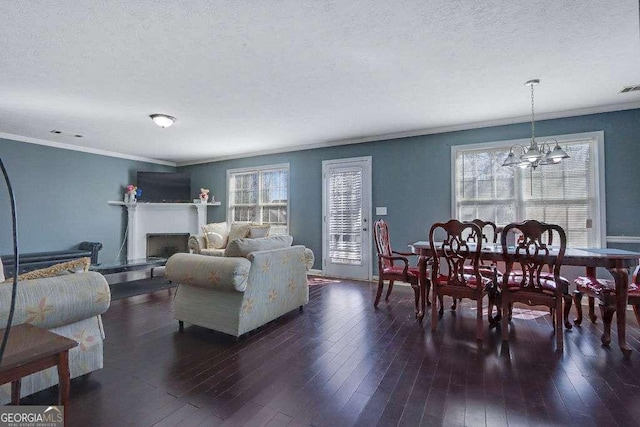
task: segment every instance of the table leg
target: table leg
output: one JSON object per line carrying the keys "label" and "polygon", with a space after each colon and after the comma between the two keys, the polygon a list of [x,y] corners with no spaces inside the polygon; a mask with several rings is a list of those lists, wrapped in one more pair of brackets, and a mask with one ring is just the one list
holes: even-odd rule
{"label": "table leg", "polygon": [[616,290],[616,315],[618,339],[619,346],[623,354],[626,358],[630,357],[632,350],[627,344],[626,339],[626,314],[628,290],[628,276],[629,272],[627,268],[610,268],[609,271],[613,276],[615,280]]}
{"label": "table leg", "polygon": [[17,380],[11,382],[11,403],[14,405],[19,405],[20,401],[21,387],[21,379],[17,379]]}
{"label": "table leg", "polygon": [[68,358],[68,350],[59,353],[58,363],[58,367],[59,395],[59,405],[66,406],[68,402],[69,398],[70,382],[70,376]]}

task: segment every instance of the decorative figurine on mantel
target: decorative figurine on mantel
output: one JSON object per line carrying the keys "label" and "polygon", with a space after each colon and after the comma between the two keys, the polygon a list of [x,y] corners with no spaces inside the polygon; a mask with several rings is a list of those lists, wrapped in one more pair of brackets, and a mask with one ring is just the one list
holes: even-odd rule
{"label": "decorative figurine on mantel", "polygon": [[200,196],[200,202],[203,203],[207,203],[208,201],[210,189],[201,188],[199,198]]}
{"label": "decorative figurine on mantel", "polygon": [[142,190],[131,184],[129,184],[126,188],[126,192],[124,196],[124,202],[127,203],[135,203],[137,202],[137,198],[141,196],[142,192]]}

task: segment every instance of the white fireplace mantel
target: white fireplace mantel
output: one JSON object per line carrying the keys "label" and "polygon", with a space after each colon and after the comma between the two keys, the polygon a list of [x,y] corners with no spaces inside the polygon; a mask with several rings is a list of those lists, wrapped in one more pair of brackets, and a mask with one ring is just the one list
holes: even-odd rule
{"label": "white fireplace mantel", "polygon": [[127,203],[117,201],[108,201],[108,204],[126,207],[128,212],[127,237],[127,260],[144,259],[147,255],[147,234],[170,233],[180,233],[199,234],[202,226],[207,222],[207,206],[219,206],[221,202],[207,203]]}

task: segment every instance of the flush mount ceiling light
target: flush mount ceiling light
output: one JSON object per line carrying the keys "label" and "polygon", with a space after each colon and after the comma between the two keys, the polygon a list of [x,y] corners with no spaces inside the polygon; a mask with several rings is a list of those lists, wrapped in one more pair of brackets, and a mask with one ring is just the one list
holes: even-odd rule
{"label": "flush mount ceiling light", "polygon": [[176,120],[176,118],[168,115],[162,114],[151,114],[149,117],[152,119],[155,124],[162,128],[170,127]]}

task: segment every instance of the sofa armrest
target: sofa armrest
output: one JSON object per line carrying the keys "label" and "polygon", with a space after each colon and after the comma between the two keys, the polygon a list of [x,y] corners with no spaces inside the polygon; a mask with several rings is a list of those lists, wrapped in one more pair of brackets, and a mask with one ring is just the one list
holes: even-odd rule
{"label": "sofa armrest", "polygon": [[304,255],[306,270],[308,271],[313,267],[315,259],[315,256],[312,250],[308,248],[305,248]]}
{"label": "sofa armrest", "polygon": [[170,280],[181,285],[188,285],[230,292],[244,292],[247,285],[247,280],[251,266],[251,264],[247,259],[238,257],[215,257],[203,255],[179,253],[171,256],[167,262],[165,273]]}
{"label": "sofa armrest", "polygon": [[[107,281],[99,272],[84,272],[53,277],[30,280],[19,281],[17,287],[16,308],[12,325],[27,323],[46,329],[74,323],[106,312],[110,304],[110,291]],[[4,328],[8,318],[10,306],[12,287],[11,281],[0,284],[0,327]]]}
{"label": "sofa armrest", "polygon": [[202,249],[206,249],[206,245],[205,238],[203,234],[197,235],[191,235],[188,240],[188,249],[194,254],[200,254]]}

